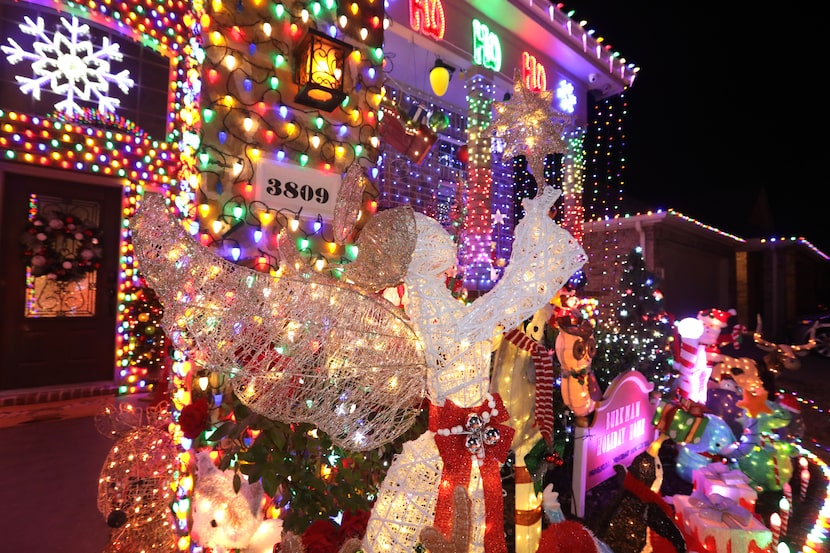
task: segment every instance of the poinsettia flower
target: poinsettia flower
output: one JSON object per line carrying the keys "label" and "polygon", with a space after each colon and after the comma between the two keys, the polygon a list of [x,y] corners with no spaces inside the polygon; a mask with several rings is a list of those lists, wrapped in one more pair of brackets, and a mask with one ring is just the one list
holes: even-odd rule
{"label": "poinsettia flower", "polygon": [[185,437],[192,440],[197,438],[206,428],[208,422],[209,404],[205,398],[200,398],[192,403],[183,407],[178,420],[180,426]]}
{"label": "poinsettia flower", "polygon": [[340,545],[338,537],[338,527],[331,519],[318,519],[311,524],[303,533],[302,538],[303,545],[305,549],[305,553],[331,553],[338,550]]}

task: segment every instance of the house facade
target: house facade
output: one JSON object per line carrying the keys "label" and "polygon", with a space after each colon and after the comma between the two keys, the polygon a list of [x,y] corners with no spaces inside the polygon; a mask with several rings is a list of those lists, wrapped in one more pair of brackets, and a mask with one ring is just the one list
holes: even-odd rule
{"label": "house facade", "polygon": [[[184,387],[192,376],[189,360],[179,358],[159,326],[163,310],[141,276],[133,252],[130,221],[145,192],[161,192],[193,237],[228,260],[265,272],[279,271],[278,234],[287,228],[307,264],[332,274],[354,258],[354,235],[376,211],[405,203],[440,220],[458,239],[465,287],[478,294],[491,288],[509,259],[513,226],[520,216],[519,200],[542,178],[563,188],[562,221],[576,236],[581,237],[584,136],[594,101],[616,97],[633,84],[638,70],[556,6],[524,1],[443,2],[439,0],[264,2],[33,2],[1,0],[0,201],[2,208],[0,323],[0,391],[8,401],[40,401],[93,393],[148,393],[161,381]],[[513,138],[489,127],[494,108],[516,94],[519,88],[545,94],[562,136],[544,147],[557,155],[520,166],[502,159]],[[344,185],[356,194],[356,223],[334,229],[334,204]],[[312,54],[321,52],[334,63],[331,82],[316,83]],[[428,74],[440,62],[452,69],[445,91],[436,90]],[[523,174],[527,190],[515,190],[514,174]],[[359,179],[343,179],[355,165],[363,173]]]}
{"label": "house facade", "polygon": [[607,316],[613,312],[624,267],[622,262],[635,247],[641,248],[646,267],[659,281],[665,309],[679,319],[696,315],[699,311],[712,308],[736,310],[738,321],[749,329],[756,329],[757,315],[761,317],[764,336],[770,339],[785,339],[786,326],[799,316],[812,311],[830,298],[830,263],[827,255],[803,238],[769,240],[741,238],[727,233],[675,211],[670,210],[586,222],[583,243],[589,256],[584,294],[599,300],[599,312]]}

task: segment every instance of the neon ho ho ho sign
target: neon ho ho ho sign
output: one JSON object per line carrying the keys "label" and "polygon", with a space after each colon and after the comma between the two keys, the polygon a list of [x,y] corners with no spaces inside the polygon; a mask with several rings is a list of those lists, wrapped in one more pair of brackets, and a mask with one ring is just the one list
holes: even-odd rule
{"label": "neon ho ho ho sign", "polygon": [[472,19],[472,34],[473,41],[472,46],[474,63],[493,70],[494,71],[500,71],[502,63],[502,53],[499,36],[491,31],[488,26],[477,19]]}

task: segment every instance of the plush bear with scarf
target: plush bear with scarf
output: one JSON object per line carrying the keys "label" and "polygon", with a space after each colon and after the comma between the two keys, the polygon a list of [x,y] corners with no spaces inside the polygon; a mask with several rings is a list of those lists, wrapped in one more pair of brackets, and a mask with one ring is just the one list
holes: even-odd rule
{"label": "plush bear with scarf", "polygon": [[616,499],[603,515],[596,518],[593,525],[594,534],[617,553],[685,553],[686,544],[682,533],[675,523],[673,509],[660,495],[663,477],[663,468],[658,453],[661,441],[657,440],[647,449],[635,457],[626,471],[619,464],[615,468],[622,477],[622,489]]}

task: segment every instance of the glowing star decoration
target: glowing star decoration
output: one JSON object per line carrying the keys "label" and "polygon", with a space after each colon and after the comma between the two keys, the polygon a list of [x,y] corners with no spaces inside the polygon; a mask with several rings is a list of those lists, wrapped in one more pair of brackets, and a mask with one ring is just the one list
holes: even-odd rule
{"label": "glowing star decoration", "polygon": [[91,42],[89,25],[80,23],[74,15],[71,20],[61,17],[62,27],[58,26],[52,38],[46,34],[43,18],[39,17],[34,21],[28,17],[18,26],[22,32],[35,37],[31,52],[24,49],[12,38],[7,39],[10,46],[1,46],[10,64],[15,65],[24,60],[29,60],[35,77],[16,76],[22,92],[30,95],[36,100],[40,100],[42,90],[47,86],[49,91],[65,98],[54,105],[56,110],[67,114],[82,113],[82,108],[76,101],[96,101],[100,112],[111,113],[120,105],[120,100],[108,96],[110,83],[115,83],[125,94],[135,85],[126,69],[116,74],[111,72],[110,60],[121,61],[123,56],[117,43],[110,43],[108,37],[104,36],[100,48],[96,48]]}
{"label": "glowing star decoration", "polygon": [[574,112],[577,102],[577,98],[574,92],[574,88],[573,84],[566,80],[560,80],[555,91],[555,95],[558,102],[559,109],[565,113],[571,114]]}
{"label": "glowing star decoration", "polygon": [[769,414],[773,412],[767,403],[768,391],[762,387],[757,389],[749,390],[744,390],[743,400],[738,401],[737,406],[746,410],[749,416],[754,418],[762,414]]}
{"label": "glowing star decoration", "polygon": [[497,209],[495,213],[491,214],[491,218],[493,219],[493,224],[496,225],[504,225],[505,223],[506,215],[502,213],[501,213],[499,209]]}
{"label": "glowing star decoration", "polygon": [[544,164],[545,157],[552,153],[565,153],[568,148],[563,136],[565,127],[571,123],[571,117],[552,109],[553,91],[534,92],[527,88],[517,70],[514,75],[514,94],[510,99],[502,102],[494,102],[495,114],[490,126],[494,138],[503,140],[504,146],[503,156],[508,159],[524,154],[528,159],[528,164],[540,188],[543,184]]}

